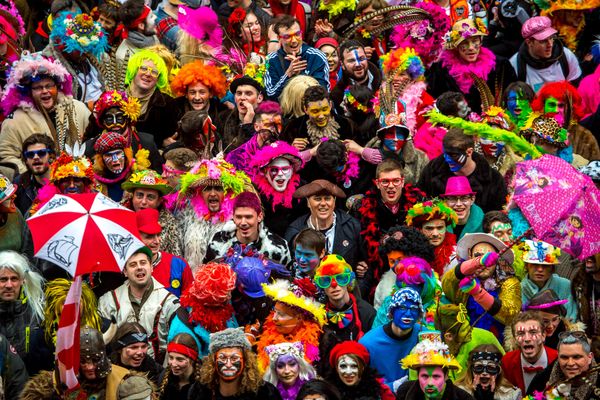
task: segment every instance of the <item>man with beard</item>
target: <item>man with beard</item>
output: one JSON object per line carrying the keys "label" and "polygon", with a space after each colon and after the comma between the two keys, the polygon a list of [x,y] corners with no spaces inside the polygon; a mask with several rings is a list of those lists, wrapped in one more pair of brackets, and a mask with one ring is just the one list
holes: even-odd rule
{"label": "man with beard", "polygon": [[127,279],[125,283],[117,288],[101,296],[98,303],[98,309],[101,316],[109,320],[114,320],[118,327],[125,322],[138,322],[148,332],[152,332],[148,352],[149,356],[153,357],[159,364],[163,362],[166,353],[168,332],[170,322],[180,307],[178,299],[152,277],[152,251],[146,247],[141,247],[126,261],[123,273]]}
{"label": "man with beard", "polygon": [[325,55],[320,51],[302,42],[303,33],[297,19],[289,15],[282,15],[274,22],[273,31],[278,35],[280,46],[279,50],[268,55],[267,60],[267,68],[264,79],[267,96],[274,101],[278,98],[289,79],[300,74],[311,76],[317,80],[322,87],[329,91],[329,66]]}
{"label": "man with beard", "polygon": [[127,32],[127,38],[122,41],[116,51],[116,57],[118,61],[123,61],[140,49],[146,48],[160,43],[156,35],[156,16],[152,11],[150,7],[145,4],[144,0],[128,0],[121,5],[119,12],[119,17]]}
{"label": "man with beard", "polygon": [[51,137],[46,135],[37,133],[30,136],[23,143],[22,156],[28,172],[16,176],[13,182],[17,187],[15,204],[22,214],[26,214],[37,196],[38,191],[50,177],[50,164],[55,160],[55,144]]}
{"label": "man with beard", "polygon": [[580,320],[586,324],[586,332],[592,341],[592,348],[596,358],[600,360],[600,253],[587,258],[580,268],[578,273],[573,280],[573,298],[577,299],[580,316]]}
{"label": "man with beard", "polygon": [[233,221],[228,222],[218,231],[212,237],[205,256],[205,263],[219,257],[225,256],[229,250],[239,245],[251,246],[256,252],[277,263],[287,266],[291,266],[291,259],[287,243],[284,239],[273,233],[262,223],[264,215],[260,201],[257,195],[252,192],[241,192],[233,201]]}
{"label": "man with beard", "polygon": [[417,343],[419,333],[422,329],[420,322],[423,312],[421,297],[417,291],[407,287],[397,291],[393,296],[388,309],[390,323],[374,328],[365,334],[358,342],[367,348],[371,356],[370,361],[370,366],[376,369],[382,376],[386,384],[395,392],[404,377],[408,375],[407,371],[401,367],[398,361],[405,357]]}
{"label": "man with beard", "polygon": [[218,399],[231,398],[249,400],[268,399],[281,400],[281,396],[278,390],[270,383],[263,381],[257,364],[256,357],[246,336],[241,328],[229,328],[210,335],[209,353],[202,361],[202,366],[200,370],[200,384],[192,389],[193,394],[190,398],[206,399],[211,398]]}
{"label": "man with beard", "polygon": [[545,82],[573,81],[580,77],[581,71],[578,60],[571,50],[564,46],[557,36],[558,31],[552,27],[552,20],[546,16],[531,17],[522,25],[521,33],[524,40],[517,53],[510,58],[510,62],[516,73],[519,81],[526,82],[537,92]]}
{"label": "man with beard", "polygon": [[[331,98],[337,107],[341,107],[343,100],[345,89],[352,85],[360,85],[368,88],[373,94],[380,88],[382,81],[381,73],[378,67],[369,61],[364,48],[358,41],[353,40],[349,40],[342,43],[339,48],[339,52],[341,59],[342,76],[331,92]],[[337,108],[338,113],[343,114],[340,108]]]}

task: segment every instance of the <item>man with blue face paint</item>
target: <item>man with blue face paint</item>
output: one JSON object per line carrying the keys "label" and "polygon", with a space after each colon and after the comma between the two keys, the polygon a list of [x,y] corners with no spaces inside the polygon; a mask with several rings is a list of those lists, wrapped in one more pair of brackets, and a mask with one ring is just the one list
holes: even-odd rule
{"label": "man with blue face paint", "polygon": [[393,296],[388,309],[389,316],[391,321],[385,325],[374,328],[358,341],[367,348],[371,356],[370,366],[376,369],[383,377],[386,384],[395,392],[401,383],[401,379],[407,375],[408,371],[402,368],[399,361],[409,354],[413,347],[417,344],[419,332],[423,329],[419,322],[423,313],[423,307],[421,297],[415,289],[407,287],[397,291]]}
{"label": "man with blue face paint", "polygon": [[294,258],[292,269],[292,276],[299,279],[308,278],[312,279],[321,259],[325,256],[326,250],[326,239],[322,232],[308,228],[301,231],[296,237],[293,242]]}
{"label": "man with blue face paint", "polygon": [[417,186],[425,192],[430,197],[438,197],[444,193],[448,179],[457,176],[462,176],[468,179],[473,192],[476,192],[475,202],[484,212],[502,209],[506,199],[507,191],[506,184],[502,175],[492,168],[484,156],[474,152],[475,144],[473,137],[465,135],[461,128],[450,128],[443,139],[443,154],[432,160],[423,170]]}

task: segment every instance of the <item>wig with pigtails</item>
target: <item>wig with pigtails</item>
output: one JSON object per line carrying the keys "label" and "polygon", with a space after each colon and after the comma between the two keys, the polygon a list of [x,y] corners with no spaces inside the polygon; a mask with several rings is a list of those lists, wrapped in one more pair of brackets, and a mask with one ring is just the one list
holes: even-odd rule
{"label": "wig with pigtails", "polygon": [[420,57],[416,53],[414,49],[410,48],[399,48],[381,56],[383,71],[387,79],[389,79],[403,72],[407,73],[413,81],[420,81],[424,80],[424,75],[425,69]]}
{"label": "wig with pigtails", "polygon": [[163,59],[158,55],[147,49],[141,49],[132,55],[129,59],[125,79],[125,85],[129,86],[134,79],[139,69],[143,62],[148,60],[154,63],[159,73],[156,86],[161,91],[167,87],[168,83],[168,73],[166,65]]}
{"label": "wig with pigtails", "polygon": [[563,101],[565,104],[565,126],[562,128],[567,128],[572,124],[577,122],[583,117],[584,113],[582,103],[582,99],[576,88],[567,81],[561,81],[559,82],[549,82],[544,85],[537,94],[531,105],[533,110],[540,113],[544,113],[545,103],[548,98],[552,97],[559,101]]}
{"label": "wig with pigtails", "polygon": [[45,280],[40,274],[32,270],[28,261],[25,257],[18,253],[13,251],[8,250],[0,252],[0,270],[8,269],[15,273],[23,281],[19,297],[19,301],[25,302],[31,307],[34,317],[41,321],[44,317],[44,292],[43,287]]}
{"label": "wig with pigtails", "polygon": [[223,330],[227,328],[227,322],[233,317],[234,311],[230,301],[231,293],[236,285],[236,273],[230,268],[228,264],[212,262],[197,268],[192,285],[183,293],[180,299],[181,305],[190,309],[190,322],[200,325],[208,331],[212,333]]}
{"label": "wig with pigtails", "polygon": [[[44,329],[46,342],[56,344],[56,334],[64,303],[72,283],[70,280],[59,278],[48,282],[45,289],[45,298],[46,300],[42,325]],[[83,282],[82,287],[80,303],[80,312],[81,318],[80,322],[81,326],[87,326],[95,329],[100,330],[101,326],[101,321],[96,296],[87,284]]]}
{"label": "wig with pigtails", "polygon": [[189,86],[201,83],[209,89],[211,95],[221,98],[226,94],[227,88],[227,82],[225,77],[220,69],[214,66],[206,65],[201,61],[194,61],[183,66],[175,77],[171,83],[171,87],[175,96],[185,96]]}

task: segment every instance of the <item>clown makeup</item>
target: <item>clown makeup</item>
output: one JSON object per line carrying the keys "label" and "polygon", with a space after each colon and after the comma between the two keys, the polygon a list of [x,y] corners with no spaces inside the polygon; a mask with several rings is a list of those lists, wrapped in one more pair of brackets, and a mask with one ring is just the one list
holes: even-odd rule
{"label": "clown makeup", "polygon": [[278,332],[284,335],[290,334],[297,328],[301,321],[294,313],[294,311],[281,302],[277,302],[274,307],[273,316],[273,321],[275,325]]}
{"label": "clown makeup", "polygon": [[241,375],[244,365],[244,359],[242,350],[240,348],[233,347],[229,348],[223,348],[217,351],[215,355],[216,365],[217,363],[218,374],[221,379],[225,381],[232,381],[236,379]]}
{"label": "clown makeup", "polygon": [[426,236],[429,242],[432,246],[436,247],[442,244],[445,238],[446,234],[446,224],[444,220],[440,219],[432,219],[434,220],[427,221],[423,224],[421,229],[422,233]]}
{"label": "clown makeup", "polygon": [[482,150],[485,156],[495,158],[499,157],[502,152],[505,145],[503,142],[495,142],[484,138],[480,138],[479,141]]}
{"label": "clown makeup", "polygon": [[107,169],[114,174],[119,174],[124,171],[125,165],[125,152],[121,149],[117,149],[115,150],[109,151],[103,154],[102,158]]}
{"label": "clown makeup", "polygon": [[419,369],[418,378],[419,384],[425,398],[429,400],[441,399],[445,390],[446,384],[446,375],[441,367],[437,366],[431,366],[429,367],[422,367]]}
{"label": "clown makeup", "polygon": [[298,378],[299,374],[299,363],[293,356],[289,355],[282,355],[277,359],[276,364],[276,372],[278,380],[288,387],[294,384]]}
{"label": "clown makeup", "polygon": [[278,192],[284,192],[287,188],[293,174],[293,167],[288,159],[282,157],[278,157],[272,161],[265,167],[264,172],[267,180],[274,190]]}
{"label": "clown makeup", "polygon": [[395,266],[398,261],[405,257],[405,255],[402,251],[398,250],[392,250],[387,254],[388,264],[391,270]]}
{"label": "clown makeup", "polygon": [[294,255],[297,268],[303,273],[309,273],[311,275],[319,264],[320,260],[319,256],[316,251],[311,249],[305,248],[302,245],[298,244],[296,246]]}
{"label": "clown makeup", "polygon": [[383,145],[384,149],[395,153],[399,153],[403,148],[406,141],[406,136],[404,130],[398,127],[393,126],[385,130],[383,138]]}
{"label": "clown makeup", "polygon": [[552,116],[559,124],[559,125],[563,126],[565,122],[565,102],[560,101],[553,97],[548,97],[544,103],[544,113]]}
{"label": "clown makeup", "polygon": [[512,225],[509,223],[504,223],[500,221],[495,221],[490,224],[490,233],[503,242],[503,243],[508,245],[511,241],[512,237]]}
{"label": "clown makeup", "polygon": [[525,360],[532,364],[536,363],[542,353],[545,337],[545,335],[538,321],[534,320],[529,320],[527,321],[517,322],[514,327],[516,340],[522,355]]}
{"label": "clown makeup", "polygon": [[127,119],[123,111],[116,107],[111,107],[103,114],[102,119],[102,124],[105,129],[117,132],[122,133],[126,125]]}
{"label": "clown makeup", "polygon": [[475,63],[478,57],[481,50],[482,41],[481,37],[477,36],[466,38],[463,42],[459,44],[457,49],[459,57],[466,63]]}
{"label": "clown makeup", "polygon": [[415,302],[410,299],[406,299],[403,304],[401,304],[394,309],[392,317],[393,317],[393,324],[397,327],[404,331],[411,330],[417,321],[418,321],[420,313],[419,305]]}
{"label": "clown makeup", "polygon": [[538,311],[542,319],[544,326],[544,330],[546,337],[551,337],[555,332],[559,325],[561,321],[560,315],[550,313],[543,311]]}
{"label": "clown makeup", "polygon": [[83,178],[75,177],[68,177],[60,180],[57,184],[59,191],[63,194],[73,194],[84,193],[85,189],[85,183]]}
{"label": "clown makeup", "polygon": [[345,385],[350,386],[354,386],[358,384],[360,380],[359,368],[359,364],[355,359],[348,355],[342,355],[338,360],[337,367],[337,371],[340,378]]}
{"label": "clown makeup", "polygon": [[471,112],[471,110],[468,104],[465,100],[461,100],[457,105],[457,115],[461,118],[466,118]]}
{"label": "clown makeup", "polygon": [[324,128],[328,123],[331,116],[331,107],[329,102],[326,98],[322,100],[313,102],[309,102],[305,110],[311,122],[315,124],[318,128]]}

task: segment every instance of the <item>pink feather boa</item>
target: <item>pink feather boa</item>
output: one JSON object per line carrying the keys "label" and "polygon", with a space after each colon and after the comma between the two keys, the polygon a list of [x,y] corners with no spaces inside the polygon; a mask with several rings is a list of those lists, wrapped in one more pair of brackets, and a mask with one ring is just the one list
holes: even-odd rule
{"label": "pink feather boa", "polygon": [[232,219],[233,213],[233,199],[230,195],[226,195],[223,200],[221,205],[221,209],[211,217],[211,213],[208,209],[208,207],[201,196],[196,196],[190,199],[190,204],[199,218],[209,221],[215,224],[225,222]]}
{"label": "pink feather boa", "polygon": [[409,129],[411,135],[416,134],[417,124],[417,112],[419,111],[419,107],[422,102],[422,95],[426,88],[425,82],[417,81],[408,86],[398,98],[405,104],[406,118],[406,125]]}
{"label": "pink feather boa", "polygon": [[279,192],[275,190],[266,178],[264,174],[260,173],[255,174],[251,179],[260,192],[264,194],[271,202],[271,204],[274,212],[277,205],[282,205],[286,208],[291,208],[292,204],[293,194],[299,185],[300,181],[300,176],[295,171],[289,182],[287,187],[284,192]]}
{"label": "pink feather boa", "polygon": [[348,159],[346,165],[346,167],[343,172],[335,174],[337,180],[343,184],[345,188],[349,188],[353,179],[358,177],[360,172],[359,162],[361,157],[355,153],[351,152],[347,152]]}
{"label": "pink feather boa", "polygon": [[488,49],[481,46],[478,58],[475,63],[467,63],[457,55],[455,51],[449,50],[443,52],[441,58],[442,66],[447,68],[451,77],[455,79],[460,89],[464,94],[469,93],[473,83],[472,73],[484,80],[487,80],[489,73],[494,69],[496,61],[495,55]]}

